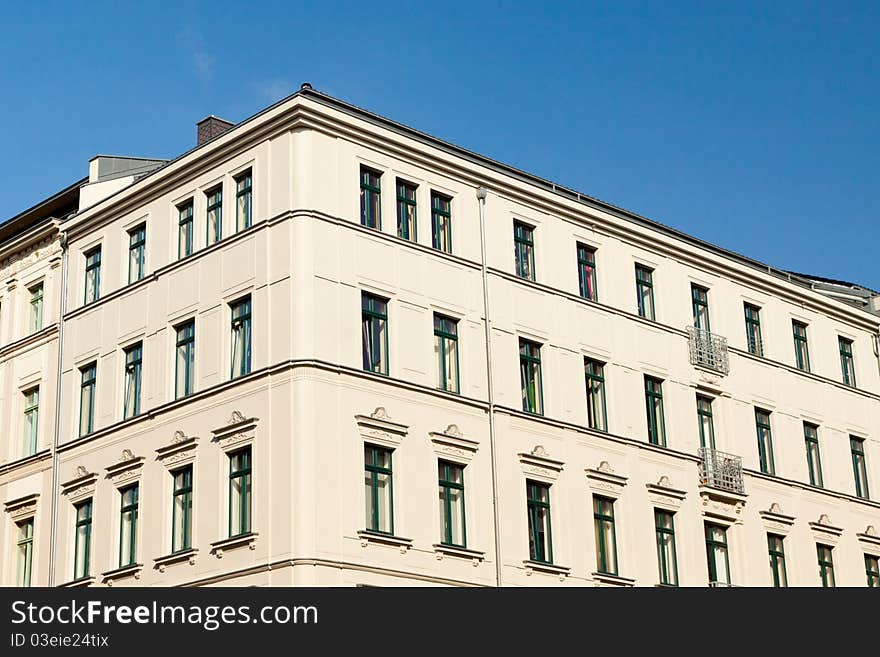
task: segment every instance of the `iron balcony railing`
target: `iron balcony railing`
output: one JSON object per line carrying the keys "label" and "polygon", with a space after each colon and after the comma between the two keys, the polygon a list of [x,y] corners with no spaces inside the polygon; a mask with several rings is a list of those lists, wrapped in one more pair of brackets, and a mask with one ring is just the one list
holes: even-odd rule
{"label": "iron balcony railing", "polygon": [[741,456],[725,453],[711,448],[701,447],[699,451],[700,457],[700,484],[708,487],[740,494],[745,494],[744,487]]}
{"label": "iron balcony railing", "polygon": [[687,330],[689,338],[689,355],[691,364],[705,367],[726,375],[729,371],[728,349],[727,339],[721,336],[715,335],[709,331],[695,326],[688,326]]}

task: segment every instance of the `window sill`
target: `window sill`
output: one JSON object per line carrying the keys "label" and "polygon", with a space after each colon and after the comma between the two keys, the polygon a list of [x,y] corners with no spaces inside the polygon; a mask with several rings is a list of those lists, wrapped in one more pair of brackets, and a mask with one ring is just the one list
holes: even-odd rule
{"label": "window sill", "polygon": [[250,532],[232,537],[211,543],[211,548],[210,553],[214,555],[217,559],[221,559],[226,551],[237,549],[247,546],[251,550],[255,550],[258,534],[253,532]]}
{"label": "window sill", "polygon": [[359,530],[357,534],[361,544],[361,547],[366,548],[370,543],[398,547],[402,555],[405,554],[412,546],[412,539],[404,538],[388,534],[367,530]]}
{"label": "window sill", "polygon": [[59,588],[83,588],[91,586],[95,582],[96,578],[93,576],[88,576],[82,578],[76,579],[59,585],[58,584]]}
{"label": "window sill", "polygon": [[136,580],[140,580],[143,564],[137,563],[124,566],[101,574],[102,582],[109,586],[113,586],[115,582],[132,577]]}
{"label": "window sill", "polygon": [[523,561],[527,576],[531,576],[535,572],[537,572],[554,575],[558,576],[560,581],[564,581],[566,577],[570,574],[571,567],[560,566],[548,563],[530,560]]}
{"label": "window sill", "polygon": [[198,548],[188,548],[188,549],[176,552],[154,559],[154,568],[158,569],[160,572],[164,573],[168,565],[170,565],[186,561],[191,565],[195,564],[198,551]]}
{"label": "window sill", "polygon": [[463,547],[444,544],[434,544],[433,546],[437,560],[440,561],[446,556],[450,556],[465,559],[471,559],[474,567],[478,566],[485,557],[485,552],[468,549]]}
{"label": "window sill", "polygon": [[634,579],[606,573],[594,572],[591,575],[596,586],[606,586],[629,587],[633,587],[635,583]]}

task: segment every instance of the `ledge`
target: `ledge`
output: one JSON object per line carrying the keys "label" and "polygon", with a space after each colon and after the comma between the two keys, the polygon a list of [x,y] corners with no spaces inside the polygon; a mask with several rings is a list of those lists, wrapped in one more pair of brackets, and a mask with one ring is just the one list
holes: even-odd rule
{"label": "ledge", "polygon": [[523,561],[527,576],[531,576],[533,572],[537,572],[554,575],[558,576],[560,581],[564,581],[570,573],[571,568],[548,563],[530,560]]}
{"label": "ledge", "polygon": [[139,580],[143,569],[143,564],[137,563],[128,565],[102,573],[102,582],[109,586],[113,586],[115,582],[123,579],[132,578]]}
{"label": "ledge", "polygon": [[164,574],[166,566],[186,561],[191,565],[195,564],[198,551],[197,547],[176,552],[160,557],[154,559],[154,567]]}
{"label": "ledge", "polygon": [[466,559],[471,559],[475,568],[485,557],[485,552],[468,549],[463,547],[443,544],[434,544],[433,546],[437,560],[442,560],[445,556],[449,556]]}
{"label": "ledge", "polygon": [[635,583],[635,579],[606,573],[596,572],[591,573],[591,574],[596,586],[606,586],[629,587],[633,587]]}
{"label": "ledge", "polygon": [[252,550],[256,550],[256,543],[259,533],[249,532],[211,543],[210,553],[220,560],[223,556],[224,552],[247,546]]}
{"label": "ledge", "polygon": [[60,588],[83,588],[88,587],[93,585],[96,580],[95,576],[90,576],[81,578],[60,584],[57,586]]}
{"label": "ledge", "polygon": [[402,555],[405,554],[412,546],[413,541],[410,539],[368,530],[360,530],[356,533],[361,543],[361,547],[365,548],[372,543],[398,547]]}

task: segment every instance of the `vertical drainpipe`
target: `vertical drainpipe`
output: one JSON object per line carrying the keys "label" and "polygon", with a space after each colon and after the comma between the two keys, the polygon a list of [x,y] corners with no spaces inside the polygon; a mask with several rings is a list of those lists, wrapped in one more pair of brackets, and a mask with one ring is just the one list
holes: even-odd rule
{"label": "vertical drainpipe", "polygon": [[485,213],[485,203],[488,192],[486,188],[481,186],[475,191],[479,204],[481,247],[481,263],[483,294],[487,384],[489,433],[493,514],[494,527],[495,573],[497,587],[502,586],[502,561],[498,496],[498,488],[493,388],[493,376],[491,352],[491,336],[490,313],[486,248]]}

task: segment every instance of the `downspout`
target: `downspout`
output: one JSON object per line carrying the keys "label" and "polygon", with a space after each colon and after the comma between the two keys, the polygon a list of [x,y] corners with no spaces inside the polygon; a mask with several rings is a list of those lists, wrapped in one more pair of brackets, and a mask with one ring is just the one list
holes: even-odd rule
{"label": "downspout", "polygon": [[485,217],[485,203],[488,192],[486,188],[481,186],[475,191],[479,204],[481,247],[481,263],[483,294],[487,384],[489,435],[494,533],[495,566],[496,586],[502,587],[502,562],[499,507],[498,498],[498,487],[494,406],[490,316],[486,246]]}

